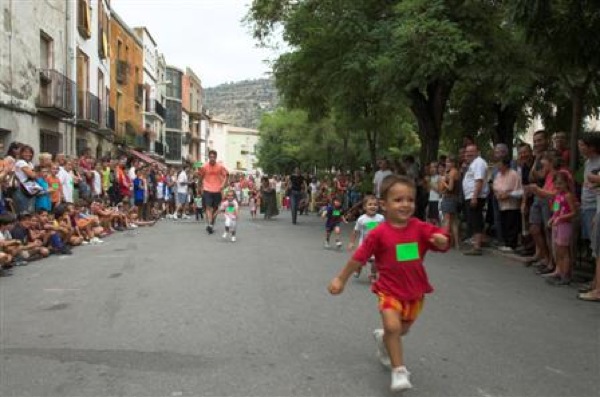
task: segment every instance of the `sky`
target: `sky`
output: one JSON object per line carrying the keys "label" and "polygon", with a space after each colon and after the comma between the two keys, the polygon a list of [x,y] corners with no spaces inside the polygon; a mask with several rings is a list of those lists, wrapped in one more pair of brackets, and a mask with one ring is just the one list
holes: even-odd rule
{"label": "sky", "polygon": [[167,64],[184,69],[189,66],[201,78],[203,87],[211,87],[228,82],[267,77],[270,68],[264,61],[274,59],[277,55],[274,50],[257,48],[257,43],[250,33],[250,29],[241,22],[248,10],[251,0],[111,0],[111,7],[129,27],[145,26],[157,43],[160,51],[164,54]]}

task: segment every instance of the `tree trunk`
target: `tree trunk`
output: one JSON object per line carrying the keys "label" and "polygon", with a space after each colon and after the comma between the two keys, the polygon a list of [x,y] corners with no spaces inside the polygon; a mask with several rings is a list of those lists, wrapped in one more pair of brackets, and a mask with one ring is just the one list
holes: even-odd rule
{"label": "tree trunk", "polygon": [[493,133],[493,138],[494,144],[503,143],[508,146],[509,153],[512,153],[514,141],[514,132],[518,114],[518,108],[513,105],[504,106],[500,103],[496,103],[494,106],[497,119],[497,123]]}
{"label": "tree trunk", "polygon": [[577,161],[578,157],[577,152],[577,144],[583,120],[584,106],[584,98],[587,87],[574,87],[571,91],[572,112],[572,116],[570,132],[570,162],[569,166],[572,171],[575,172],[577,165]]}
{"label": "tree trunk", "polygon": [[436,80],[428,84],[426,90],[428,94],[424,94],[418,89],[413,89],[408,93],[411,100],[411,110],[417,119],[419,131],[419,136],[421,144],[420,157],[421,164],[426,164],[437,159],[441,134],[441,128],[448,99],[454,83],[453,81],[446,81]]}
{"label": "tree trunk", "polygon": [[378,169],[377,164],[377,154],[376,137],[377,139],[376,131],[366,131],[366,132],[369,154],[372,166],[375,171]]}

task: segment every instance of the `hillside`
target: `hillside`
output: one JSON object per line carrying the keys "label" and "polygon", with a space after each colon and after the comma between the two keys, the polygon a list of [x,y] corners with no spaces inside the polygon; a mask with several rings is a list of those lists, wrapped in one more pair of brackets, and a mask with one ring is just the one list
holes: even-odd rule
{"label": "hillside", "polygon": [[258,128],[262,114],[273,110],[277,107],[278,101],[277,92],[272,79],[256,79],[224,84],[214,87],[204,89],[204,104],[209,111],[211,116],[231,123],[237,126],[249,128]]}

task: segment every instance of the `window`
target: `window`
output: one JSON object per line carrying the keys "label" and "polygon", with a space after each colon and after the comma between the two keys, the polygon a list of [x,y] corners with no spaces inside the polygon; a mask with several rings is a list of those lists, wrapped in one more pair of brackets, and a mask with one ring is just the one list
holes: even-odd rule
{"label": "window", "polygon": [[109,56],[108,39],[108,33],[109,29],[107,12],[105,11],[104,4],[103,0],[98,0],[98,51],[100,59],[105,59]]}
{"label": "window", "polygon": [[40,70],[46,70],[53,69],[53,41],[51,37],[42,31],[40,33]]}
{"label": "window", "polygon": [[236,169],[240,170],[241,169],[243,168],[242,165],[241,161],[236,161]]}
{"label": "window", "polygon": [[172,100],[167,100],[166,107],[166,127],[173,129],[181,129],[182,125],[182,107],[180,102]]}
{"label": "window", "polygon": [[40,152],[45,152],[50,153],[54,155],[60,152],[60,144],[61,142],[60,135],[58,132],[46,130],[40,130]]}
{"label": "window", "polygon": [[76,150],[77,156],[81,156],[81,155],[88,147],[87,139],[81,138],[77,138],[76,143]]}
{"label": "window", "polygon": [[166,143],[168,148],[168,152],[166,156],[167,159],[172,160],[181,161],[181,143],[182,137],[179,132],[171,131],[166,131]]}
{"label": "window", "polygon": [[78,0],[78,30],[81,36],[88,40],[91,36],[91,13],[90,6],[87,0]]}

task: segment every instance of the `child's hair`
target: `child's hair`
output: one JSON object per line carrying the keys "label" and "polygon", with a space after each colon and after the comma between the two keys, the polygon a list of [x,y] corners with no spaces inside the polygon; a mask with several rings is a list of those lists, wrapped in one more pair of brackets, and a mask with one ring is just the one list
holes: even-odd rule
{"label": "child's hair", "polygon": [[364,197],[362,201],[362,206],[365,207],[369,201],[373,200],[377,201],[377,199],[375,195],[369,194]]}
{"label": "child's hair", "polygon": [[559,181],[564,183],[567,188],[568,191],[571,192],[571,179],[569,175],[566,171],[557,171],[553,177],[553,182],[555,183]]}
{"label": "child's hair", "polygon": [[416,188],[415,183],[413,179],[406,176],[393,174],[384,178],[384,180],[382,181],[380,193],[381,193],[381,199],[386,200],[390,190],[394,185],[399,184],[403,185],[410,188],[416,193]]}

